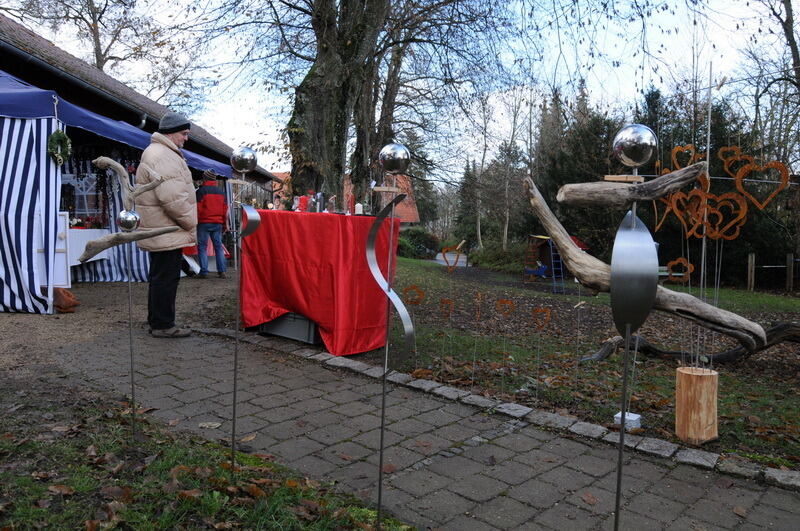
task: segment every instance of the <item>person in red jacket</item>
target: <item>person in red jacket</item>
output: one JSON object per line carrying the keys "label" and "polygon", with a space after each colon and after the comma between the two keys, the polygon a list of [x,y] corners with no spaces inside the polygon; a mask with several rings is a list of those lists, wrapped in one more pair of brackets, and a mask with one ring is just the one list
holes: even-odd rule
{"label": "person in red jacket", "polygon": [[203,173],[204,183],[196,190],[197,210],[197,223],[198,254],[200,265],[200,271],[196,278],[205,279],[208,274],[208,263],[207,248],[209,236],[213,244],[218,277],[225,279],[226,263],[222,241],[222,234],[228,231],[227,222],[227,205],[224,191],[217,185],[216,176],[210,169]]}

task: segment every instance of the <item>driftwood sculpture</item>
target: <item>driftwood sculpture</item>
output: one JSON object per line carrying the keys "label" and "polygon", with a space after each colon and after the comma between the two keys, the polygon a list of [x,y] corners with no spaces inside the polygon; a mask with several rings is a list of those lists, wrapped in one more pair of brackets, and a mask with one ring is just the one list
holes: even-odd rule
{"label": "driftwood sculpture", "polygon": [[[130,232],[123,232],[108,234],[96,239],[87,242],[85,249],[78,260],[83,263],[108,248],[125,243],[144,239],[175,231],[180,228],[176,226],[153,229],[143,229]],[[111,169],[117,176],[121,191],[123,203],[125,210],[134,210],[135,200],[139,195],[160,185],[163,179],[158,175],[154,175],[154,179],[146,185],[134,187],[130,184],[127,171],[117,162],[110,158],[102,156],[92,161],[94,165],[101,169]],[[153,170],[145,165],[144,169],[152,174],[156,174]]]}
{"label": "driftwood sculpture", "polygon": [[[704,327],[732,337],[741,345],[735,350],[741,355],[747,355],[757,352],[783,340],[800,341],[797,325],[792,325],[772,328],[769,336],[760,325],[731,312],[714,307],[686,293],[676,292],[658,285],[654,308],[695,322]],[[611,206],[628,208],[634,201],[651,200],[673,192],[703,175],[706,170],[706,162],[701,162],[646,183],[632,185],[624,183],[602,182],[566,185],[559,190],[557,198],[562,203],[578,206]],[[564,263],[582,285],[596,292],[610,292],[611,269],[610,265],[580,250],[552,212],[532,180],[526,177],[523,183],[533,210],[556,245]],[[612,337],[598,354],[586,359],[602,359],[617,349],[621,343]],[[711,359],[731,359],[733,353],[718,356],[710,355]],[[640,346],[645,344],[640,337]]]}

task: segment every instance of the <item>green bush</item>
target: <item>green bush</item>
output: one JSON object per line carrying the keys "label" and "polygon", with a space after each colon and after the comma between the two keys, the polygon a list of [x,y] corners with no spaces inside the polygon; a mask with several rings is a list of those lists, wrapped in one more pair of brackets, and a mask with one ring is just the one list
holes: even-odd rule
{"label": "green bush", "polygon": [[398,255],[402,257],[409,258],[417,258],[416,251],[414,247],[408,240],[401,236],[398,241]]}
{"label": "green bush", "polygon": [[527,247],[527,243],[515,243],[509,244],[507,251],[503,251],[500,243],[487,243],[482,250],[473,252],[469,254],[469,262],[474,266],[496,271],[500,271],[512,273],[518,273],[523,270],[526,251]]}
{"label": "green bush", "polygon": [[420,227],[412,227],[403,231],[400,240],[406,240],[410,246],[414,249],[414,256],[408,256],[412,258],[425,259],[433,258],[440,252],[440,244],[438,238]]}

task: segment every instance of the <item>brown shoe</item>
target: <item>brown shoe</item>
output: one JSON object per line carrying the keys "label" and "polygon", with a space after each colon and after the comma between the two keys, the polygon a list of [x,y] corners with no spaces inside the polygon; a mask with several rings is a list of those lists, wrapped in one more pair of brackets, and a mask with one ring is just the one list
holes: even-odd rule
{"label": "brown shoe", "polygon": [[187,337],[191,335],[191,330],[174,327],[166,329],[154,329],[150,331],[152,336],[158,338],[176,338]]}

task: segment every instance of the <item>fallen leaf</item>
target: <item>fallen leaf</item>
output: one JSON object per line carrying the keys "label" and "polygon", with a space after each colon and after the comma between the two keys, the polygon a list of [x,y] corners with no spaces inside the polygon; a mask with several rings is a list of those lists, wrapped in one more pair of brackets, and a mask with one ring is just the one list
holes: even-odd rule
{"label": "fallen leaf", "polygon": [[86,455],[89,457],[93,458],[97,457],[97,449],[95,445],[91,445],[86,448]]}
{"label": "fallen leaf", "polygon": [[173,419],[169,421],[168,422],[168,426],[173,427],[177,425],[180,421],[180,419]]}
{"label": "fallen leaf", "polygon": [[34,479],[41,480],[45,480],[50,478],[54,476],[54,474],[50,472],[42,471],[35,471],[31,473],[31,475]]}
{"label": "fallen leaf", "polygon": [[396,466],[390,463],[383,466],[383,473],[390,474],[396,471]]}
{"label": "fallen leaf", "polygon": [[171,469],[169,474],[171,478],[177,478],[178,475],[191,472],[191,468],[187,466],[183,465],[177,465]]}
{"label": "fallen leaf", "polygon": [[222,423],[218,422],[202,422],[197,425],[201,428],[206,429],[215,429],[220,427]]}
{"label": "fallen leaf", "polygon": [[293,479],[287,479],[285,483],[285,486],[289,488],[297,488],[300,486],[298,482],[299,481],[297,481]]}
{"label": "fallen leaf", "polygon": [[173,478],[167,483],[162,487],[163,492],[172,493],[176,492],[180,490],[181,484],[177,479]]}
{"label": "fallen leaf", "polygon": [[48,499],[39,499],[41,500],[37,500],[36,505],[37,507],[42,508],[49,508],[52,502]]}
{"label": "fallen leaf", "polygon": [[101,489],[101,494],[106,497],[123,503],[129,503],[133,502],[132,489],[127,486],[109,486]]}
{"label": "fallen leaf", "polygon": [[240,441],[244,443],[249,442],[255,439],[257,435],[256,433],[252,433],[241,438]]}
{"label": "fallen leaf", "polygon": [[48,487],[48,491],[56,494],[65,495],[70,495],[74,494],[75,490],[68,486],[61,484],[56,485],[52,485]]}
{"label": "fallen leaf", "polygon": [[100,521],[98,520],[85,520],[84,524],[86,531],[95,531],[97,530],[99,525],[100,525]]}
{"label": "fallen leaf", "polygon": [[291,511],[300,518],[305,520],[309,520],[309,521],[314,519],[314,515],[305,507],[301,505],[291,507]]}
{"label": "fallen leaf", "polygon": [[215,529],[230,529],[234,528],[234,524],[230,522],[220,522],[213,525],[214,530]]}
{"label": "fallen leaf", "polygon": [[242,488],[249,494],[255,498],[259,498],[266,497],[266,492],[256,485],[254,484],[249,484]]}
{"label": "fallen leaf", "polygon": [[255,504],[255,499],[253,498],[242,497],[238,497],[231,500],[231,504],[235,506],[250,506]]}
{"label": "fallen leaf", "polygon": [[178,491],[179,497],[184,499],[195,500],[199,499],[202,495],[202,491],[199,489],[193,489],[189,490],[182,490]]}
{"label": "fallen leaf", "polygon": [[742,518],[744,518],[748,515],[746,509],[740,506],[735,506],[732,510],[736,515]]}
{"label": "fallen leaf", "polygon": [[585,493],[581,495],[582,500],[589,505],[594,505],[599,501],[594,495],[589,492],[585,492]]}
{"label": "fallen leaf", "polygon": [[347,454],[343,453],[339,453],[338,456],[339,457],[343,460],[347,461],[351,461],[353,458],[353,457]]}
{"label": "fallen leaf", "polygon": [[194,469],[194,473],[197,477],[205,479],[210,477],[213,475],[213,471],[211,468],[205,467],[198,467]]}

